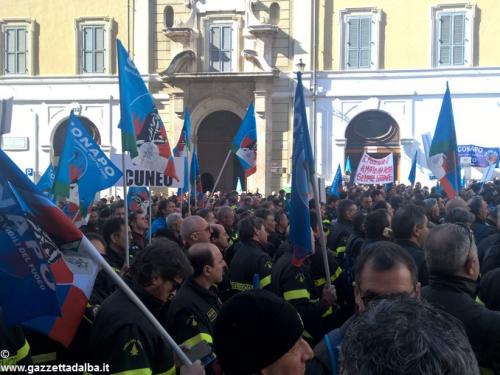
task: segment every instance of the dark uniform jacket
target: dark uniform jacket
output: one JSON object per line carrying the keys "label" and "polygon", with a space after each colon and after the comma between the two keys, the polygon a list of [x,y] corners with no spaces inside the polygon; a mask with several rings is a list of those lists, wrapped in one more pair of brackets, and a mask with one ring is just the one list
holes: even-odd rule
{"label": "dark uniform jacket", "polygon": [[474,237],[476,241],[476,244],[478,244],[484,239],[491,235],[496,233],[496,228],[490,225],[486,224],[486,222],[478,220],[477,220],[471,224],[471,230],[473,231]]}
{"label": "dark uniform jacket", "polygon": [[[97,275],[96,279],[90,300],[91,305],[99,305],[116,290],[116,285],[109,275],[102,269]],[[124,256],[120,254],[113,250],[108,246],[106,250],[106,253],[103,257],[114,270],[118,275],[124,264]]]}
{"label": "dark uniform jacket", "polygon": [[251,240],[247,242],[242,242],[234,256],[229,267],[229,277],[232,290],[243,291],[253,289],[254,275],[258,275],[259,283],[259,287],[270,289],[271,280],[272,264],[271,259],[259,242]]}
{"label": "dark uniform jacket", "polygon": [[327,239],[327,247],[338,254],[345,252],[345,246],[348,238],[353,231],[352,224],[338,221],[332,224],[330,232]]}
{"label": "dark uniform jacket", "polygon": [[428,272],[425,259],[425,254],[423,249],[413,242],[407,239],[397,239],[395,242],[402,247],[408,251],[413,258],[416,264],[418,272],[418,279],[422,286],[428,285]]}
{"label": "dark uniform jacket", "polygon": [[490,310],[475,301],[477,293],[477,283],[469,279],[457,276],[437,275],[430,274],[429,279],[429,285],[422,289],[422,294],[424,298],[432,304],[457,318],[463,323],[470,342],[478,360],[480,366],[486,368],[493,368],[496,374],[500,372],[500,312]]}
{"label": "dark uniform jacket", "polygon": [[1,306],[0,308],[0,350],[4,351],[7,350],[8,352],[7,358],[0,357],[0,365],[27,365],[32,363],[31,360],[30,346],[24,336],[23,329],[19,326],[7,326],[4,321]]}
{"label": "dark uniform jacket", "polygon": [[222,304],[216,294],[212,290],[208,290],[198,285],[193,278],[189,278],[182,286],[171,303],[168,309],[168,313],[167,326],[175,341],[179,344],[190,348],[203,340],[212,346],[214,334],[214,324]]}
{"label": "dark uniform jacket", "polygon": [[[110,367],[110,374],[130,371],[130,374],[137,373],[145,373],[175,375],[175,370],[172,350],[161,336],[156,328],[149,322],[144,314],[127,297],[122,290],[117,290],[102,304],[97,315],[91,335],[89,350],[92,362],[96,364],[108,363]],[[162,315],[164,304],[159,300],[150,295],[141,287],[135,283],[131,283],[131,288],[155,317],[163,324]]]}
{"label": "dark uniform jacket", "polygon": [[322,318],[333,314],[333,307],[324,305],[320,302],[321,294],[318,294],[318,288],[315,287],[310,271],[310,260],[306,259],[300,267],[297,267],[292,264],[293,255],[291,250],[283,252],[279,258],[275,258],[275,262],[272,273],[272,291],[293,305],[299,313],[304,323],[304,337],[311,343],[315,344],[321,337],[324,332]]}

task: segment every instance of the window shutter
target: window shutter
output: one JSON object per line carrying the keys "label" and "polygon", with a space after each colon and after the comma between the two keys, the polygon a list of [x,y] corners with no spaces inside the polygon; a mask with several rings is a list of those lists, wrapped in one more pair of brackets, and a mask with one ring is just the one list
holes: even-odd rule
{"label": "window shutter", "polygon": [[5,72],[8,74],[15,74],[15,62],[16,58],[15,53],[15,29],[6,29],[5,34],[5,47],[4,45],[5,51]]}
{"label": "window shutter", "polygon": [[451,33],[452,27],[452,16],[448,14],[443,14],[440,18],[440,33],[438,43],[439,41],[439,56],[438,65],[449,65],[451,62],[451,41],[452,37]]}
{"label": "window shutter", "polygon": [[453,18],[453,65],[464,65],[464,61],[465,33],[465,14],[456,14]]}
{"label": "window shutter", "polygon": [[346,54],[347,58],[346,65],[347,68],[357,68],[359,64],[358,51],[359,29],[359,17],[349,17],[347,23],[347,39]]}
{"label": "window shutter", "polygon": [[371,35],[372,21],[371,17],[362,16],[364,17],[355,16],[357,17],[349,17],[346,25],[347,29],[346,57],[346,68],[354,69],[365,68],[371,68]]}
{"label": "window shutter", "polygon": [[95,72],[100,73],[104,73],[105,68],[104,67],[104,55],[105,51],[104,46],[105,32],[103,27],[96,27],[95,30]]}
{"label": "window shutter", "polygon": [[222,48],[221,59],[222,67],[221,71],[227,72],[231,71],[231,65],[232,43],[232,28],[229,26],[225,26],[221,28],[223,29],[222,35],[222,39],[221,44]]}
{"label": "window shutter", "polygon": [[24,74],[27,72],[26,65],[26,30],[22,28],[18,29],[17,30],[17,66],[16,73],[20,74]]}
{"label": "window shutter", "polygon": [[211,71],[220,71],[220,41],[221,37],[220,36],[221,32],[220,27],[216,26],[212,26],[210,30],[210,44],[209,48],[210,50],[209,54],[210,56],[209,61]]}
{"label": "window shutter", "polygon": [[370,68],[371,62],[371,18],[364,17],[360,19],[360,41],[359,46],[360,50],[359,57],[359,68]]}

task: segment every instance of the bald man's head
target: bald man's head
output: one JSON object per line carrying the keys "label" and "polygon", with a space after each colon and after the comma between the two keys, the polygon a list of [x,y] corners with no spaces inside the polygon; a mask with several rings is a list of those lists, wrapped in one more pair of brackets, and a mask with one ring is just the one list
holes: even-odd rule
{"label": "bald man's head", "polygon": [[199,242],[210,242],[210,234],[211,232],[210,227],[206,220],[200,216],[194,215],[190,216],[183,220],[181,227],[181,236],[184,241],[188,244],[193,244]]}
{"label": "bald man's head", "polygon": [[466,201],[460,197],[458,197],[458,196],[454,198],[449,200],[446,204],[445,208],[447,213],[451,212],[454,208],[458,208],[458,207],[466,209],[468,211],[469,211],[469,207]]}
{"label": "bald man's head", "polygon": [[208,242],[203,243],[197,243],[193,245],[188,249],[187,254],[188,258],[190,261],[194,271],[193,276],[195,278],[202,277],[209,282],[205,285],[209,287],[214,283],[221,282],[226,264],[223,259],[221,251],[216,246]]}

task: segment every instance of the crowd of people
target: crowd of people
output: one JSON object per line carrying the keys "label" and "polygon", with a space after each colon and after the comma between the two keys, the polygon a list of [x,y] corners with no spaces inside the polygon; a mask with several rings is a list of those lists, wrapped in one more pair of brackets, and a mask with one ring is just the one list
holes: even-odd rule
{"label": "crowd of people", "polygon": [[[441,190],[420,186],[352,186],[320,205],[322,222],[318,222],[314,201],[310,202],[310,228],[302,228],[315,244],[313,253],[299,264],[293,262],[293,246],[289,239],[289,195],[282,190],[267,197],[249,193],[215,194],[199,208],[178,197],[152,196],[150,231],[148,213],[139,210],[128,213],[129,237],[127,242],[124,201],[103,199],[94,205],[82,230],[113,269],[120,275],[193,362],[189,367],[181,364],[161,335],[104,270],[99,273],[84,318],[71,345],[67,348],[26,328],[0,327],[17,339],[1,343],[19,354],[19,362],[48,363],[108,363],[111,373],[144,374],[326,374],[458,374],[500,373],[500,180],[485,184],[472,184],[451,200]],[[330,282],[325,275],[324,259],[319,239],[322,231],[325,235]],[[128,254],[130,267],[124,266]]]}

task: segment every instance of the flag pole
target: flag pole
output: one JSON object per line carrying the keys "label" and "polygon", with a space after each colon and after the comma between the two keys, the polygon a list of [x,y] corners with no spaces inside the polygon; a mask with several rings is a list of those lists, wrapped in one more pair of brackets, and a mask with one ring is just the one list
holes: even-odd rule
{"label": "flag pole", "polygon": [[148,219],[149,223],[149,238],[148,243],[151,244],[152,240],[152,195],[151,186],[149,186],[149,203],[148,207],[149,211]]}
{"label": "flag pole", "polygon": [[142,302],[123,280],[111,267],[97,251],[91,242],[83,235],[82,241],[82,245],[88,249],[88,252],[98,264],[127,296],[139,309],[148,319],[159,332],[182,362],[184,365],[188,366],[192,365],[192,363],[187,356],[172,338],[169,334]]}
{"label": "flag pole", "polygon": [[129,263],[129,234],[128,211],[127,192],[126,179],[125,156],[125,152],[126,151],[122,150],[122,169],[123,173],[122,180],[124,193],[124,197],[125,219],[124,217],[125,225],[125,259],[124,266],[128,268],[130,264]]}
{"label": "flag pole", "polygon": [[221,168],[219,173],[212,190],[210,194],[209,199],[211,198],[215,191],[221,177],[225,167],[231,154],[231,149],[230,149]]}
{"label": "flag pole", "polygon": [[313,189],[313,194],[315,203],[315,207],[317,222],[320,246],[321,247],[324,266],[325,273],[326,287],[329,288],[331,287],[331,276],[327,252],[325,237],[323,229],[320,209],[319,192],[317,180],[315,175],[311,173],[310,177],[312,181]]}
{"label": "flag pole", "polygon": [[[183,177],[185,182],[187,178],[188,183],[187,194],[187,198],[188,216],[191,216],[190,195],[189,183],[190,177],[190,168],[189,151],[189,147],[186,147],[186,156],[187,170],[185,169],[186,174],[187,172],[187,176]],[[181,204],[181,212],[182,210],[182,206],[184,198],[184,194],[183,195],[182,193]],[[184,187],[185,189],[184,182],[183,183],[183,190],[182,188],[183,194],[184,192]]]}

